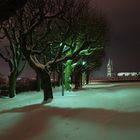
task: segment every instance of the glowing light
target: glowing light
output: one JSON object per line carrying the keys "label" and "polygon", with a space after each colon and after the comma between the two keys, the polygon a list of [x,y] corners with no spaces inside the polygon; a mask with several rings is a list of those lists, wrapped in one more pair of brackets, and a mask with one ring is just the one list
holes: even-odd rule
{"label": "glowing light", "polygon": [[84,61],[83,60],[82,65],[85,65],[87,63]]}

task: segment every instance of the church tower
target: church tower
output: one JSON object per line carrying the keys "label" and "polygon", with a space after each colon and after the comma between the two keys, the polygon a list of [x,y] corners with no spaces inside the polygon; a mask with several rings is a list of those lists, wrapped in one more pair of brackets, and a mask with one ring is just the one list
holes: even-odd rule
{"label": "church tower", "polygon": [[112,77],[113,75],[113,64],[111,59],[109,58],[107,66],[107,77]]}

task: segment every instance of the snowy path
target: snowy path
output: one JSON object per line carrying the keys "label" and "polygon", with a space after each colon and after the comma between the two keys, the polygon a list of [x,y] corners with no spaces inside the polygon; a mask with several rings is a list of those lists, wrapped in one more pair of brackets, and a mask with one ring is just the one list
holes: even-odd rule
{"label": "snowy path", "polygon": [[140,83],[129,83],[125,84],[118,84],[96,85],[92,85],[86,86],[84,90],[79,91],[70,93],[65,93],[64,97],[61,96],[60,88],[54,91],[55,97],[52,103],[48,104],[40,104],[43,98],[42,93],[38,93],[34,92],[30,93],[26,93],[17,95],[15,99],[0,99],[0,140],[140,140]]}

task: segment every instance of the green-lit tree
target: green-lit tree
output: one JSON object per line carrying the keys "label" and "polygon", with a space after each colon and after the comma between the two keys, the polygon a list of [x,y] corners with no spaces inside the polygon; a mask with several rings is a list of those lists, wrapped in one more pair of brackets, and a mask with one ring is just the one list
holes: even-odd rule
{"label": "green-lit tree", "polygon": [[84,48],[80,50],[78,54],[73,58],[72,59],[67,61],[65,66],[65,70],[66,70],[64,74],[65,76],[65,84],[66,90],[69,90],[70,88],[70,84],[71,80],[70,78],[73,72],[73,77],[75,85],[75,88],[77,88],[81,87],[82,81],[82,73],[86,71],[86,80],[88,84],[88,78],[89,72],[91,68],[95,69],[95,66],[96,68],[99,61],[100,61],[103,56],[106,42],[106,30],[107,30],[105,22],[103,17],[98,15],[93,14],[95,15],[86,16],[81,22],[81,24],[79,24],[77,28],[79,28],[78,34],[74,35],[74,40],[70,40],[69,39],[68,44],[65,48],[69,49],[68,50],[67,55],[71,54],[72,55],[77,50],[80,48],[83,41],[87,41],[87,44],[85,44]]}
{"label": "green-lit tree", "polygon": [[73,83],[75,84],[75,87],[73,88],[77,89],[82,87],[82,84],[86,84],[84,83],[88,84],[89,83],[89,79],[90,73],[91,71],[95,70],[100,67],[102,59],[104,55],[104,48],[102,48],[98,50],[89,55],[81,57],[81,58],[75,67],[73,74],[74,79]]}
{"label": "green-lit tree", "polygon": [[[61,68],[63,64],[64,70],[64,79],[65,86],[67,90],[70,90],[70,81],[71,83],[70,76],[75,66],[80,64],[81,59],[89,56],[90,55],[97,55],[99,51],[103,50],[104,48],[105,32],[106,28],[104,19],[100,16],[95,14],[91,16],[87,6],[88,5],[87,1],[82,2],[80,3],[76,3],[72,0],[68,3],[67,4],[71,5],[70,8],[64,10],[60,15],[50,19],[47,25],[49,25],[47,29],[49,29],[49,33],[47,34],[45,33],[46,36],[42,37],[39,43],[34,47],[32,51],[34,63],[39,64],[41,64],[41,66],[45,66],[45,70],[47,70],[43,73],[42,71],[36,71],[41,75],[45,75],[42,77],[45,77],[47,71],[49,75],[56,67],[59,67],[61,75],[63,72]],[[38,40],[38,35],[39,37],[41,33],[45,31],[45,26],[43,27],[44,23],[42,26],[35,30],[34,34],[33,32],[34,36],[36,31],[36,35],[34,39],[34,40]],[[51,82],[47,81],[48,86],[49,84],[51,88]],[[45,91],[47,92],[48,93],[52,90],[50,89]],[[50,96],[46,98],[52,98],[52,96]],[[66,5],[63,6],[66,7]],[[37,41],[32,41],[35,42]]]}
{"label": "green-lit tree", "polygon": [[[67,51],[72,47],[77,47],[70,44],[69,48],[66,47],[69,38],[74,39],[74,37],[79,36],[78,33],[81,29],[82,28],[78,27],[80,24],[81,19],[85,16],[84,11],[86,7],[87,9],[87,5],[86,1],[80,2],[80,3],[73,0],[69,1],[65,0],[59,1],[52,1],[50,3],[54,6],[50,7],[51,5],[47,5],[48,7],[47,13],[48,11],[51,13],[41,14],[42,20],[40,23],[34,26],[28,25],[29,22],[25,23],[24,21],[24,26],[29,30],[23,34],[22,35],[22,50],[26,58],[31,66],[38,74],[41,79],[42,85],[42,87],[44,91],[44,100],[48,100],[53,98],[51,82],[50,75],[51,71],[61,63],[73,58],[83,49],[86,47],[89,42],[88,40],[83,40],[80,47],[76,49],[75,50],[73,54],[68,54],[67,56]],[[23,15],[28,13],[26,13],[28,7],[30,7],[30,3],[26,3],[28,4],[24,6],[26,7],[27,6],[25,13],[24,13],[22,9]],[[32,14],[31,10],[28,11],[30,11],[28,15]],[[41,9],[37,11],[41,12],[42,8],[41,6]],[[30,17],[26,19],[31,19],[33,15]],[[31,26],[31,30],[29,27]],[[73,36],[72,38],[70,37]]]}

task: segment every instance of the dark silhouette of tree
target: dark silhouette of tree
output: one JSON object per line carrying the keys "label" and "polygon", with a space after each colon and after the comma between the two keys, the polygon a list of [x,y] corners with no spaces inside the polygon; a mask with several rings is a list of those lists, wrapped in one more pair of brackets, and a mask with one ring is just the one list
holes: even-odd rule
{"label": "dark silhouette of tree", "polygon": [[0,21],[2,21],[7,19],[11,16],[15,14],[16,10],[17,10],[22,7],[23,7],[27,0],[0,0]]}
{"label": "dark silhouette of tree", "polygon": [[[3,22],[2,25],[3,30],[4,30],[9,41],[12,45],[16,42],[18,47],[20,48],[20,52],[22,49],[22,52],[30,65],[39,75],[40,79],[41,78],[43,90],[44,90],[44,100],[47,100],[53,98],[52,91],[51,82],[47,66],[38,60],[36,54],[39,54],[40,57],[42,51],[40,46],[40,53],[36,51],[36,47],[37,47],[37,49],[40,44],[41,40],[43,40],[50,31],[50,23],[51,19],[54,19],[61,14],[64,9],[63,5],[67,4],[65,0],[62,2],[58,0],[57,1],[49,0],[29,0],[25,5],[24,7],[17,10],[15,14],[8,20],[10,24],[10,26],[15,27],[9,30],[9,25],[6,24],[7,28],[4,28],[4,26],[7,21]],[[46,29],[43,34],[38,37],[40,38],[34,38],[37,37],[36,31],[42,23],[45,23],[46,27],[44,28]],[[67,8],[66,6],[65,9]]]}
{"label": "dark silhouette of tree", "polygon": [[[42,16],[38,16],[39,20],[35,20],[34,24],[30,25],[27,24],[31,22],[24,22],[24,28],[26,25],[26,30],[24,34],[22,34],[22,50],[26,58],[33,69],[37,72],[40,78],[41,76],[42,87],[44,91],[44,100],[52,99],[53,98],[51,82],[50,77],[50,72],[59,64],[70,59],[72,59],[83,49],[91,42],[85,38],[80,45],[82,45],[77,49],[75,50],[73,54],[66,55],[67,50],[65,50],[65,46],[69,44],[67,43],[69,39],[74,40],[74,36],[75,37],[79,36],[79,31],[81,30],[81,26],[79,26],[82,18],[85,17],[84,9],[88,7],[87,6],[88,3],[85,1],[79,3],[78,1],[76,2],[72,0],[70,1],[65,0],[59,1],[54,0],[56,1],[51,1],[51,3],[48,2],[45,8],[46,13],[42,12],[42,5],[44,6],[46,3],[41,5],[41,3],[37,4],[33,4],[35,5],[39,5],[40,4],[38,11],[41,13],[37,14]],[[29,14],[28,15],[29,16],[31,12],[30,7],[28,11],[28,6],[29,8],[31,3],[27,3],[24,8],[25,12],[21,13],[27,15],[27,10]],[[74,46],[72,45],[69,46],[68,49],[72,47],[75,48],[76,44]],[[30,16],[28,19],[32,20],[31,19]],[[48,52],[49,54],[45,53]],[[38,18],[33,18],[36,19]],[[27,20],[22,20],[25,21]]]}
{"label": "dark silhouette of tree", "polygon": [[[20,75],[24,68],[26,64],[26,62],[20,49],[20,46],[16,38],[15,37],[15,33],[16,33],[14,29],[14,25],[13,27],[10,22],[9,21],[9,20],[5,22],[1,27],[2,27],[4,36],[6,36],[3,40],[7,41],[8,40],[9,40],[9,44],[8,42],[6,46],[1,46],[0,51],[0,57],[7,63],[8,63],[10,69],[9,76],[9,88],[8,93],[10,98],[13,98],[16,94],[16,81],[19,75]],[[8,25],[9,27],[9,28],[7,27]],[[7,28],[4,27],[6,26]]]}
{"label": "dark silhouette of tree", "polygon": [[[44,100],[47,101],[53,98],[52,87],[51,83],[50,74],[53,70],[61,67],[62,63],[66,62],[69,60],[74,60],[75,63],[80,60],[82,55],[80,56],[81,51],[90,48],[92,44],[96,42],[102,33],[102,31],[100,27],[99,30],[101,32],[95,33],[94,31],[94,39],[90,37],[89,31],[87,26],[89,26],[88,21],[90,22],[88,18],[86,18],[90,13],[88,10],[88,1],[86,0],[81,1],[75,0],[29,0],[23,8],[19,9],[16,13],[11,19],[12,21],[16,22],[16,37],[20,45],[21,50],[29,64],[36,72],[41,79],[42,87],[44,91]],[[94,19],[93,30],[98,31],[98,28],[94,24],[97,24],[98,19],[97,16]],[[95,47],[94,49],[90,49],[94,52],[101,48]]]}
{"label": "dark silhouette of tree", "polygon": [[[47,48],[44,52],[43,56],[47,56],[45,62],[48,67],[49,72],[55,69],[55,70],[59,71],[59,78],[57,79],[60,79],[60,75],[64,74],[63,73],[62,66],[65,62],[64,70],[65,80],[65,86],[68,81],[70,82],[69,78],[73,68],[70,65],[79,61],[83,58],[81,57],[86,57],[89,55],[95,55],[99,54],[96,52],[100,52],[102,51],[99,51],[104,49],[104,44],[106,27],[104,19],[99,15],[94,14],[93,16],[87,7],[88,3],[89,2],[85,1],[81,3],[75,3],[71,0],[71,8],[70,8],[64,13],[53,20],[52,19],[51,26],[51,31],[47,38],[46,42],[50,43]],[[69,64],[67,66],[67,60]],[[67,85],[68,89],[70,88]]]}
{"label": "dark silhouette of tree", "polygon": [[90,73],[91,72],[94,70],[95,70],[100,67],[102,62],[101,62],[104,55],[105,54],[104,49],[105,48],[102,48],[93,53],[87,56],[81,58],[77,64],[74,68],[73,73],[73,80],[74,78],[73,82],[75,86],[74,88],[77,89],[82,87],[82,84],[87,84],[89,83]]}
{"label": "dark silhouette of tree", "polygon": [[[67,53],[73,54],[75,51],[75,49],[78,49],[81,45],[83,41],[87,41],[88,43],[89,44],[85,44],[84,48],[72,59],[66,63],[65,67],[65,71],[66,70],[64,74],[65,76],[65,84],[67,84],[66,89],[68,89],[69,91],[70,87],[71,80],[70,78],[73,71],[73,81],[75,84],[75,88],[78,89],[82,84],[82,73],[86,71],[87,79],[87,84],[88,82],[89,76],[88,76],[91,69],[95,69],[99,63],[98,61],[100,61],[104,54],[104,52],[106,41],[106,30],[107,30],[104,18],[100,15],[95,15],[97,14],[91,15],[90,13],[86,14],[91,16],[85,16],[81,22],[80,31],[77,32],[81,34],[76,35],[78,36],[74,36],[74,37],[75,40],[71,40],[74,42],[69,42],[74,45],[72,46],[71,46]],[[69,81],[69,85],[68,83]]]}

